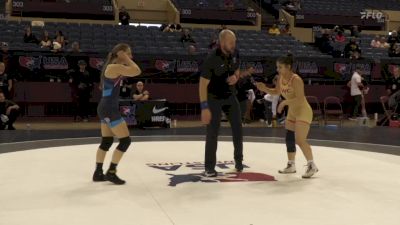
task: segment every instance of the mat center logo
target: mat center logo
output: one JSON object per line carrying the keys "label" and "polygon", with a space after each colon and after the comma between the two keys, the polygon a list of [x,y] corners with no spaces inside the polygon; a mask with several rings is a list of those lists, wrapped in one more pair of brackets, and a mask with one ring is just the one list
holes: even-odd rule
{"label": "mat center logo", "polygon": [[[250,168],[244,164],[245,171],[241,173],[233,172],[235,164],[234,161],[218,161],[216,165],[217,171],[219,171],[219,175],[216,177],[205,177],[203,174],[204,167],[204,163],[200,162],[172,163],[149,163],[146,165],[157,170],[167,171],[166,175],[169,176],[169,182],[168,186],[174,187],[181,184],[188,183],[213,183],[236,182],[263,182],[276,181],[275,177],[267,174],[254,172],[245,172]],[[181,173],[181,171],[197,171],[190,173]]]}

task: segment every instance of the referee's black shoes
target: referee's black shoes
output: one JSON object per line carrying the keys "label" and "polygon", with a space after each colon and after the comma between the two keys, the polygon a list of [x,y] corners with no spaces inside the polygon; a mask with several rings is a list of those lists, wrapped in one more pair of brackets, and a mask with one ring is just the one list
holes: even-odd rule
{"label": "referee's black shoes", "polygon": [[203,174],[204,177],[216,177],[218,176],[218,172],[217,171],[213,169],[214,170],[206,170]]}
{"label": "referee's black shoes", "polygon": [[242,161],[235,161],[235,166],[236,172],[240,172],[238,173],[242,172],[244,167]]}

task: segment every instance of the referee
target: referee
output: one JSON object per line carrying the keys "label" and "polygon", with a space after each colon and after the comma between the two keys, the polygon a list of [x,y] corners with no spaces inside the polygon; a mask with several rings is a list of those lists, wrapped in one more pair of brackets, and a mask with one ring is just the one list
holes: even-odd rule
{"label": "referee", "polygon": [[201,106],[201,119],[203,123],[207,125],[207,131],[205,151],[205,171],[204,176],[211,177],[216,177],[218,174],[215,169],[216,163],[216,156],[218,136],[220,126],[221,112],[223,110],[227,116],[231,126],[233,135],[234,151],[235,167],[237,172],[243,171],[243,143],[242,126],[240,105],[236,96],[237,93],[235,85],[240,77],[249,74],[248,71],[241,73],[239,68],[240,64],[238,58],[238,54],[236,50],[236,38],[234,33],[229,30],[222,30],[219,35],[219,46],[208,55],[203,64],[200,78],[199,91]]}

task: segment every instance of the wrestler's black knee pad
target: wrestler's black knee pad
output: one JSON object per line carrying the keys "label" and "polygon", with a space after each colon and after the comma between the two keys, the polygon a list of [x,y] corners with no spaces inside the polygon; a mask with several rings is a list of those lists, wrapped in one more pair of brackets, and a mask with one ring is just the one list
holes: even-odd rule
{"label": "wrestler's black knee pad", "polygon": [[130,137],[126,137],[119,139],[119,146],[118,144],[117,149],[121,151],[122,152],[126,152],[128,149],[131,143],[131,141]]}
{"label": "wrestler's black knee pad", "polygon": [[296,152],[295,134],[295,132],[293,131],[287,130],[286,136],[286,140],[287,152]]}
{"label": "wrestler's black knee pad", "polygon": [[111,147],[113,143],[113,139],[114,141],[113,137],[102,137],[102,140],[100,145],[99,148],[104,151],[108,151]]}

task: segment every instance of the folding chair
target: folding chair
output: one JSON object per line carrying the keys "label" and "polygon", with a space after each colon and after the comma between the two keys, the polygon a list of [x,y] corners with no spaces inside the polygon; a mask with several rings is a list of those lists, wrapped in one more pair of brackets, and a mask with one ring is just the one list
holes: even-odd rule
{"label": "folding chair", "polygon": [[381,96],[380,99],[381,104],[384,111],[385,117],[384,116],[383,120],[379,120],[381,121],[381,126],[383,126],[386,122],[390,120],[390,119],[395,113],[397,109],[398,105],[393,109],[390,109],[388,105],[389,97],[390,96]]}
{"label": "folding chair", "polygon": [[327,125],[327,122],[330,121],[339,121],[341,127],[343,124],[343,108],[341,104],[341,100],[337,97],[331,96],[324,98],[324,124]]}
{"label": "folding chair", "polygon": [[313,113],[313,121],[317,121],[319,126],[320,126],[321,122],[323,116],[318,97],[314,96],[306,96],[306,98],[312,109]]}

